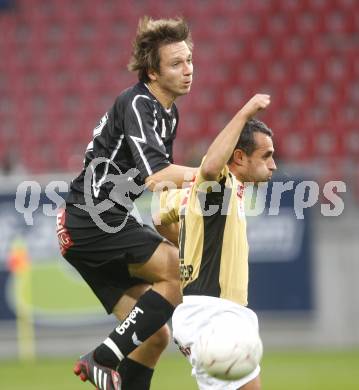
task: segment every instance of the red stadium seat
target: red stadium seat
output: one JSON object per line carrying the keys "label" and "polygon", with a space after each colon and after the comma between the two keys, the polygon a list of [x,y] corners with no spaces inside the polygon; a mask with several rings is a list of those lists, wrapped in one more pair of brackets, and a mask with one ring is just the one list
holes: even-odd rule
{"label": "red stadium seat", "polygon": [[322,158],[324,157],[328,159],[338,158],[343,155],[343,139],[335,127],[334,128],[328,124],[327,126],[323,126],[314,130],[312,134],[313,150],[316,157]]}
{"label": "red stadium seat", "polygon": [[277,40],[282,40],[285,35],[286,37],[293,26],[293,15],[284,11],[280,6],[278,10],[272,10],[272,14],[268,17],[262,19],[263,30],[269,35]]}
{"label": "red stadium seat", "polygon": [[343,148],[343,152],[344,152],[346,156],[359,160],[359,127],[358,122],[357,124],[352,126],[353,127],[344,127],[341,129],[341,133]]}
{"label": "red stadium seat", "polygon": [[309,37],[314,37],[322,31],[324,31],[323,19],[323,15],[319,13],[314,12],[310,10],[305,10],[297,15],[294,19],[294,28],[296,29],[297,33],[304,37],[311,38]]}
{"label": "red stadium seat", "polygon": [[301,162],[303,162],[314,157],[312,140],[308,133],[304,132],[303,129],[296,130],[295,131],[293,127],[290,132],[275,136],[276,149],[278,150],[278,155],[280,155],[283,160]]}
{"label": "red stadium seat", "polygon": [[323,72],[323,64],[318,60],[314,58],[310,57],[306,57],[301,60],[303,61],[296,62],[292,65],[294,69],[294,75],[300,83],[306,84],[313,85],[317,79]]}
{"label": "red stadium seat", "polygon": [[278,56],[278,52],[277,47],[275,41],[268,37],[258,37],[256,40],[256,44],[252,45],[248,52],[251,59],[261,62],[266,63],[272,60]]}

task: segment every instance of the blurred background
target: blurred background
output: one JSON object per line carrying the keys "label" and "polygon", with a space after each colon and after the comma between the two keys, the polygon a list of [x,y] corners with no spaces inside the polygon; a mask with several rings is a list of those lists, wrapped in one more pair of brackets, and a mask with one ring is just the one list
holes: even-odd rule
{"label": "blurred background", "polygon": [[[302,389],[359,389],[359,374],[353,369],[359,365],[359,106],[359,2],[354,0],[201,0],[180,2],[172,0],[0,0],[0,385],[1,389],[12,390],[14,378],[28,367],[35,373],[37,366],[25,362],[38,361],[42,371],[25,386],[36,389],[56,389],[55,383],[42,381],[51,359],[61,358],[61,375],[67,376],[74,357],[92,348],[113,328],[114,320],[106,316],[88,288],[60,257],[55,234],[57,197],[54,191],[63,196],[71,179],[80,172],[85,149],[92,137],[92,130],[120,92],[138,80],[126,70],[139,18],[145,14],[155,18],[184,16],[190,26],[194,42],[194,82],[190,94],[178,100],[180,119],[175,149],[175,162],[182,164],[197,165],[210,142],[242,105],[256,92],[270,93],[271,107],[259,117],[274,131],[275,154],[278,170],[274,181],[293,182],[293,188],[283,194],[278,216],[269,215],[271,184],[267,195],[258,192],[257,204],[263,204],[265,211],[248,217],[250,247],[250,306],[258,312],[267,359],[263,361],[263,379],[267,389],[294,389],[294,382]],[[164,360],[166,372],[189,373],[189,367],[171,345]],[[293,206],[297,187],[304,191],[304,218],[300,219]],[[328,196],[324,186],[331,181],[341,182],[333,189],[344,205],[342,212],[334,212],[338,198]],[[150,221],[149,198],[144,197],[138,205],[143,221]],[[155,383],[155,389],[177,389],[174,384],[165,385],[163,369]],[[66,385],[68,389],[86,388],[76,381]],[[193,383],[184,385],[178,378],[179,388],[196,388]],[[333,210],[332,216],[323,216],[323,206]],[[30,220],[23,217],[26,206],[32,210]],[[318,380],[320,370],[329,383]]]}

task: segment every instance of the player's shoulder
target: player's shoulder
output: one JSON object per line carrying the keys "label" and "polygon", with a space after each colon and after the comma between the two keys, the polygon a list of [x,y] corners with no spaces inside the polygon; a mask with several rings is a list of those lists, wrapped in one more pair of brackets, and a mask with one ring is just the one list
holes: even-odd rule
{"label": "player's shoulder", "polygon": [[227,164],[224,165],[217,178],[212,180],[208,180],[203,176],[202,169],[204,163],[207,157],[206,154],[202,159],[199,170],[196,176],[195,180],[195,184],[197,187],[199,186],[207,191],[207,188],[212,188],[213,182],[216,182],[220,184],[225,183],[228,179],[232,180],[232,175]]}
{"label": "player's shoulder", "polygon": [[138,81],[138,83],[124,90],[120,93],[116,99],[116,106],[120,106],[125,108],[131,105],[139,106],[142,105],[153,105],[152,99],[150,94],[147,88],[144,83]]}

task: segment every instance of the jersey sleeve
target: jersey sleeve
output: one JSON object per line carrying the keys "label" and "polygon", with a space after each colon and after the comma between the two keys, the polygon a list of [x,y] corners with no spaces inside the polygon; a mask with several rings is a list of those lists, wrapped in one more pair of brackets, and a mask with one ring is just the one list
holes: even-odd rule
{"label": "jersey sleeve", "polygon": [[145,95],[136,95],[129,104],[126,110],[124,119],[125,137],[135,161],[136,167],[139,171],[142,180],[160,170],[167,167],[170,163],[168,154],[162,140],[155,130],[157,125],[156,110],[150,98]]}
{"label": "jersey sleeve", "polygon": [[179,221],[179,212],[181,201],[181,190],[173,189],[174,190],[162,191],[160,198],[160,215],[161,223],[165,225],[171,224]]}

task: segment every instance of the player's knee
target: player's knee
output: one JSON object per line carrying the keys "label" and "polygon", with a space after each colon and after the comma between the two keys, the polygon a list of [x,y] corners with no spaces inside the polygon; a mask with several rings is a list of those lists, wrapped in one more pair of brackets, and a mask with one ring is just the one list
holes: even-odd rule
{"label": "player's knee", "polygon": [[173,306],[176,307],[180,304],[181,304],[183,299],[181,289],[180,281],[178,280],[173,280],[169,282],[168,283],[168,287],[170,290],[169,294],[171,297],[171,299],[169,299]]}
{"label": "player's knee", "polygon": [[166,250],[162,252],[161,267],[159,277],[163,281],[170,282],[175,284],[179,282],[180,278],[179,265],[179,261],[178,250],[170,245],[166,245]]}
{"label": "player's knee", "polygon": [[168,286],[172,293],[171,294],[176,297],[174,302],[175,306],[176,306],[182,302],[182,298],[180,281],[179,260],[178,253],[177,249],[171,247],[168,254],[167,265],[167,280]]}
{"label": "player's knee", "polygon": [[251,383],[251,386],[247,389],[244,390],[261,390],[261,386],[260,383],[254,382],[256,383]]}
{"label": "player's knee", "polygon": [[166,275],[169,281],[180,281],[179,263],[178,249],[171,247],[169,247],[167,255],[166,264]]}
{"label": "player's knee", "polygon": [[165,250],[162,251],[161,256],[161,267],[158,273],[158,283],[162,286],[156,290],[175,307],[182,302],[182,297],[180,281],[179,263],[178,250],[174,247],[166,244]]}
{"label": "player's knee", "polygon": [[170,331],[168,326],[166,325],[165,325],[161,328],[148,339],[148,343],[150,347],[153,351],[157,351],[158,354],[162,353],[165,349],[169,343],[170,339]]}
{"label": "player's knee", "polygon": [[259,375],[258,377],[257,377],[243,386],[239,389],[237,390],[261,390],[261,383]]}

